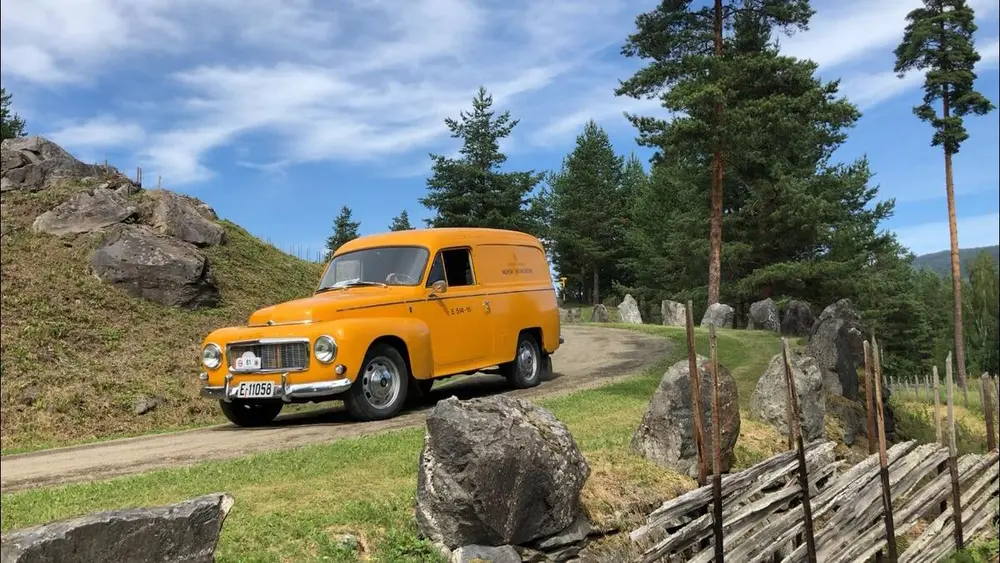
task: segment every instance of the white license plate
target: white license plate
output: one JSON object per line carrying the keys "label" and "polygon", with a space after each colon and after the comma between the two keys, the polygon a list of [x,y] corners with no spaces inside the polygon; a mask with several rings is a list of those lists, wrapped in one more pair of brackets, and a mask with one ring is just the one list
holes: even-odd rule
{"label": "white license plate", "polygon": [[269,381],[251,381],[249,382],[240,382],[236,390],[236,398],[269,398],[273,397],[274,383]]}

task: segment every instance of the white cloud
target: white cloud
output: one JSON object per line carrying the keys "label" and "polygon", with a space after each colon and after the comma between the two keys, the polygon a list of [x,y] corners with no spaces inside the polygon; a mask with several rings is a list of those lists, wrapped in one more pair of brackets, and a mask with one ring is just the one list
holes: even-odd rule
{"label": "white cloud", "polygon": [[60,129],[45,135],[68,149],[83,149],[127,146],[140,142],[144,137],[145,133],[142,127],[136,123],[124,122],[111,115],[102,115],[93,119],[74,122],[66,125]]}
{"label": "white cloud", "polygon": [[[918,255],[949,249],[950,245],[949,225],[947,221],[939,221],[894,229],[898,239],[913,252]],[[974,247],[994,245],[1000,243],[1000,213],[994,213],[962,218],[958,219],[958,239],[961,247]]]}

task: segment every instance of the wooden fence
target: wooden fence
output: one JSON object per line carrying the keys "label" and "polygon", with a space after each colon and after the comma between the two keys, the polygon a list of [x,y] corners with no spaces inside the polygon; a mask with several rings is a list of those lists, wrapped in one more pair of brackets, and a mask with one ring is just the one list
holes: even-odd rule
{"label": "wooden fence", "polygon": [[[834,459],[834,442],[817,441],[804,445],[787,340],[783,341],[789,419],[788,438],[791,449],[736,474],[720,475],[717,377],[713,394],[712,484],[707,485],[707,461],[698,406],[694,413],[694,435],[699,458],[699,488],[667,502],[648,516],[645,524],[629,535],[643,562],[664,561],[721,562],[725,560],[754,563],[768,561],[852,562],[870,559],[893,562],[932,562],[965,545],[965,538],[981,531],[997,518],[997,505],[1000,495],[1000,455],[992,438],[988,453],[958,456],[955,441],[954,396],[950,354],[946,374],[947,432],[942,426],[939,400],[935,407],[939,441],[923,445],[911,440],[886,447],[879,348],[875,339],[865,343],[865,399],[868,409],[868,425],[869,457],[844,471],[843,462]],[[693,396],[699,396],[690,302],[687,304],[687,331]],[[914,542],[898,554],[896,539],[927,519],[933,519]],[[983,385],[983,406],[997,405],[992,385]],[[710,359],[714,375],[717,366],[715,330],[710,329]]]}

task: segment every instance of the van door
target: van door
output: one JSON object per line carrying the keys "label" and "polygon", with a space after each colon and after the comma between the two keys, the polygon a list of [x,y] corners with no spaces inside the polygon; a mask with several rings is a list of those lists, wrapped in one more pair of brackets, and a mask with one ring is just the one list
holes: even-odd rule
{"label": "van door", "polygon": [[493,353],[493,334],[489,317],[491,311],[488,297],[481,285],[477,283],[471,250],[467,247],[440,250],[435,257],[426,284],[428,290],[434,282],[443,279],[447,284],[447,289],[444,293],[429,295],[423,304],[422,318],[428,323],[436,375],[450,374],[487,366],[481,363]]}

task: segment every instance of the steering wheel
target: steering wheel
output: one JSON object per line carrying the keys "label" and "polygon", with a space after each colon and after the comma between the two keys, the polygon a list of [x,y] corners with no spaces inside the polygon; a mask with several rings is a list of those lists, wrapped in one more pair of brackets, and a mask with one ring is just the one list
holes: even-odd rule
{"label": "steering wheel", "polygon": [[387,283],[391,283],[398,280],[402,281],[404,283],[408,283],[417,284],[418,280],[407,274],[403,273],[391,273],[387,275],[386,280]]}

